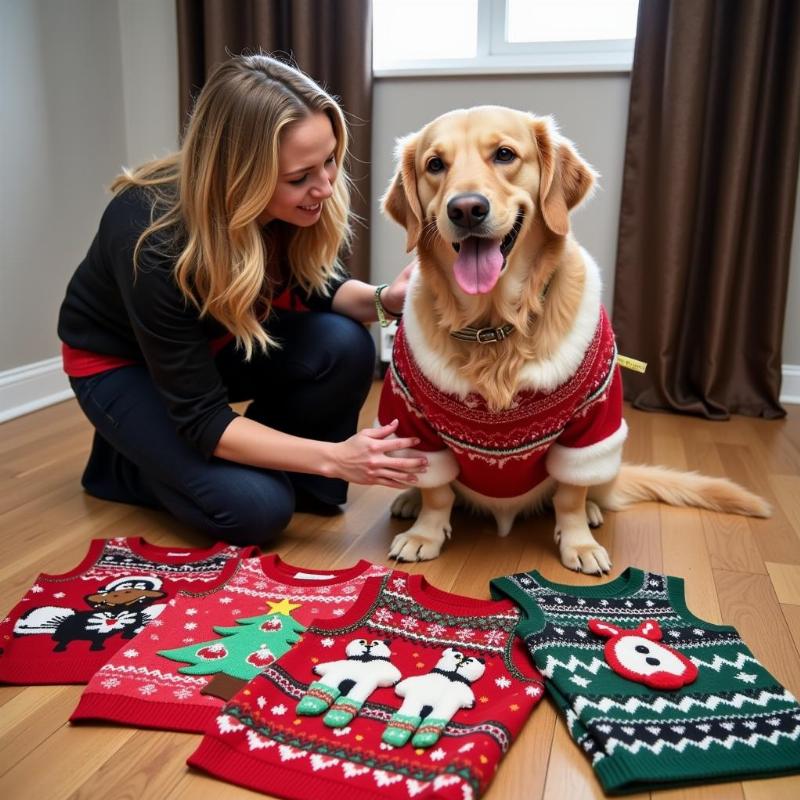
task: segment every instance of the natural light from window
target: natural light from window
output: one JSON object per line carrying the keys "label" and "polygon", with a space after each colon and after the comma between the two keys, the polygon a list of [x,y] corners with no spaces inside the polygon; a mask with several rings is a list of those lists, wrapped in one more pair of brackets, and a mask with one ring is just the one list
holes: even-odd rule
{"label": "natural light from window", "polygon": [[638,0],[507,0],[506,39],[510,42],[541,42],[630,39],[635,38],[638,6]]}

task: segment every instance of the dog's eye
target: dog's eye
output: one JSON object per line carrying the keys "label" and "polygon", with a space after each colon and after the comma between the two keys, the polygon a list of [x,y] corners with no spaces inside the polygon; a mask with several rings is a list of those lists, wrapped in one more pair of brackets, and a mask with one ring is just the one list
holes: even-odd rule
{"label": "dog's eye", "polygon": [[515,153],[510,148],[506,147],[499,147],[495,154],[495,161],[499,162],[506,163],[513,161],[516,157]]}
{"label": "dog's eye", "polygon": [[440,172],[444,170],[445,166],[443,161],[438,157],[433,157],[428,160],[426,167],[427,171],[435,174]]}

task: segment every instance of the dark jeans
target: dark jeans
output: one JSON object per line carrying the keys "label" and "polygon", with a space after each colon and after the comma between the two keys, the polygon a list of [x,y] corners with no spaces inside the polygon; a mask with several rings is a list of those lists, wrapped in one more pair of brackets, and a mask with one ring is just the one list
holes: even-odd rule
{"label": "dark jeans", "polygon": [[[343,480],[251,467],[213,457],[208,461],[180,437],[145,366],[130,366],[71,381],[81,408],[96,429],[92,452],[81,482],[88,493],[104,499],[166,509],[177,518],[212,537],[238,544],[266,544],[287,525],[295,509],[296,495],[331,506],[346,501],[347,485]],[[249,363],[231,343],[218,354],[216,361],[231,402],[252,400],[245,415],[287,433],[318,440],[341,441],[355,433],[359,412],[371,385],[375,360],[373,340],[365,326],[338,314],[277,311],[270,321],[270,333],[282,341],[282,348],[255,354]]]}

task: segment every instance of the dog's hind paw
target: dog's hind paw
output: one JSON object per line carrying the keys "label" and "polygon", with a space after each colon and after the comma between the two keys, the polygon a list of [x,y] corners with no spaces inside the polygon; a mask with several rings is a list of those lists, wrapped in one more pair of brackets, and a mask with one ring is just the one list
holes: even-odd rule
{"label": "dog's hind paw", "polygon": [[593,500],[587,500],[586,505],[586,511],[587,521],[590,528],[595,528],[599,527],[603,524],[604,520],[603,514],[601,509]]}
{"label": "dog's hind paw", "polygon": [[421,509],[422,503],[420,490],[416,488],[411,488],[404,491],[396,497],[391,506],[391,515],[397,517],[405,519],[414,519],[418,517]]}
{"label": "dog's hind paw", "polygon": [[402,562],[414,562],[434,559],[439,556],[445,538],[449,536],[449,531],[442,530],[441,538],[437,541],[428,536],[414,535],[412,531],[397,535],[393,540],[389,553],[389,557]]}

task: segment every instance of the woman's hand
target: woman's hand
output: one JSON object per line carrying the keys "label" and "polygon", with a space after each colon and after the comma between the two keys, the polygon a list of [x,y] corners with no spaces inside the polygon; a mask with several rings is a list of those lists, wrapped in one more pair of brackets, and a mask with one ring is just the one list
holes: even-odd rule
{"label": "woman's hand", "polygon": [[399,422],[395,420],[389,424],[378,428],[364,429],[343,442],[331,446],[333,466],[325,473],[354,483],[371,485],[375,484],[396,488],[405,488],[416,483],[416,473],[427,471],[427,458],[391,456],[391,452],[415,447],[420,441],[415,438],[390,438],[397,428]]}
{"label": "woman's hand", "polygon": [[402,314],[409,280],[413,270],[418,264],[416,259],[406,266],[394,281],[385,289],[381,292],[381,301],[385,309],[391,316],[398,317]]}

